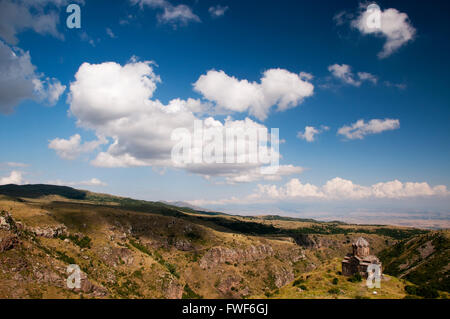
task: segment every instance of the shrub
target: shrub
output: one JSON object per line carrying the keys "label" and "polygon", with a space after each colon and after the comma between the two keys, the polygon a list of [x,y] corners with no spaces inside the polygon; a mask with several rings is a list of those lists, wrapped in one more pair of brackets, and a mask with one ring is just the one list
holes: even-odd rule
{"label": "shrub", "polygon": [[411,295],[416,295],[417,291],[416,287],[414,286],[406,285],[408,286],[404,286],[406,287],[404,288],[407,293]]}
{"label": "shrub", "polygon": [[202,299],[203,297],[194,292],[189,286],[187,283],[184,288],[184,293],[183,291],[182,299]]}
{"label": "shrub", "polygon": [[194,231],[191,231],[186,234],[186,237],[194,241],[202,239],[201,235],[198,233]]}
{"label": "shrub", "polygon": [[348,279],[348,281],[356,283],[354,282],[360,282],[362,281],[362,277],[361,274],[357,273],[355,274]]}
{"label": "shrub", "polygon": [[65,235],[59,235],[58,238],[62,240],[67,239],[68,239],[81,248],[91,248],[91,238],[90,238],[87,236],[80,237],[79,235],[71,235],[71,234],[67,236]]}
{"label": "shrub", "polygon": [[338,294],[340,293],[340,289],[336,288],[338,287],[334,287],[330,289],[329,288],[328,293],[333,294]]}
{"label": "shrub", "polygon": [[413,286],[407,285],[409,286],[405,286],[405,291],[410,295],[414,295],[429,299],[439,298],[439,292],[435,289],[431,287],[427,286]]}
{"label": "shrub", "polygon": [[133,246],[140,251],[150,256],[152,256],[152,254],[150,250],[144,245],[132,239],[129,240],[129,241],[132,246]]}
{"label": "shrub", "polygon": [[298,279],[293,282],[293,286],[297,286],[305,282],[304,281],[302,278],[300,278]]}
{"label": "shrub", "polygon": [[76,263],[75,259],[67,255],[66,254],[65,252],[55,251],[57,258],[64,262],[68,264],[76,264]]}

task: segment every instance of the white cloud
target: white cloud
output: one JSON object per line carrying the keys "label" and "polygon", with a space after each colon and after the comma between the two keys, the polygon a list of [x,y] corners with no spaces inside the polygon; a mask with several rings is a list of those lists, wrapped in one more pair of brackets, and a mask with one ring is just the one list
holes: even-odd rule
{"label": "white cloud", "polygon": [[89,180],[77,182],[64,182],[60,180],[48,181],[47,184],[63,186],[107,186],[107,183],[106,183],[102,181],[97,178],[92,178]]}
{"label": "white cloud", "polygon": [[106,28],[106,32],[109,37],[112,38],[116,38],[116,36],[110,28]]}
{"label": "white cloud", "polygon": [[6,42],[0,41],[0,113],[7,114],[12,112],[14,108],[22,101],[28,99],[35,99],[39,101],[44,101],[50,105],[54,105],[66,88],[56,79],[40,79],[44,76],[35,72],[36,67],[31,62],[30,54],[17,47],[11,47],[7,44],[14,45],[18,43],[17,35],[23,31],[30,30],[43,35],[48,34],[63,40],[63,35],[56,29],[59,22],[59,10],[69,2],[65,0],[41,0],[37,1],[23,0],[12,1],[10,0],[0,0],[0,38]]}
{"label": "white cloud", "polygon": [[215,6],[211,6],[208,10],[211,16],[214,17],[220,17],[224,15],[229,8],[230,7],[226,6],[217,5]]}
{"label": "white cloud", "polygon": [[334,20],[337,26],[341,26],[341,25],[345,24],[346,21],[351,14],[350,14],[345,11],[340,11],[333,16],[333,20]]}
{"label": "white cloud", "polygon": [[259,83],[242,80],[229,76],[223,71],[209,70],[206,75],[202,75],[194,84],[194,89],[201,94],[207,99],[216,103],[218,107],[228,111],[239,112],[247,112],[259,119],[263,120],[267,118],[269,111],[272,106],[277,105],[279,111],[283,111],[301,104],[305,98],[313,95],[314,87],[311,83],[301,79],[299,75],[295,74],[283,69],[270,69],[265,71]]}
{"label": "white cloud", "polygon": [[11,171],[10,175],[9,176],[0,178],[0,185],[15,184],[22,184],[23,180],[22,176],[22,172],[18,171]]}
{"label": "white cloud", "polygon": [[67,140],[65,139],[55,138],[49,142],[49,148],[54,149],[59,156],[64,159],[71,160],[75,159],[82,154],[91,152],[98,148],[101,145],[107,143],[106,139],[101,137],[97,140],[81,143],[81,137],[79,134],[75,134]]}
{"label": "white cloud", "polygon": [[59,32],[57,28],[59,21],[59,8],[69,3],[68,1],[62,0],[42,0],[38,1],[20,0],[13,1],[9,0],[2,0],[0,3],[0,37],[10,44],[18,44],[17,34],[23,31],[30,29],[42,35],[48,34],[60,39],[63,39],[63,35]]}
{"label": "white cloud", "polygon": [[425,182],[401,182],[397,180],[379,183],[369,186],[364,186],[356,184],[351,181],[337,177],[327,181],[324,185],[319,186],[308,183],[302,183],[298,178],[293,178],[282,186],[270,185],[258,185],[254,193],[246,196],[234,197],[228,199],[210,200],[199,200],[189,201],[189,203],[197,205],[215,205],[260,203],[265,202],[292,201],[333,201],[356,200],[381,199],[393,199],[402,200],[421,197],[442,197],[449,196],[450,194],[445,185],[438,185],[433,187]]}
{"label": "white cloud", "polygon": [[158,19],[160,23],[166,23],[171,24],[175,26],[180,25],[186,25],[191,22],[201,22],[200,18],[195,14],[189,6],[182,4],[176,5],[172,5],[169,1],[165,0],[130,0],[132,4],[139,4],[141,9],[145,6],[155,9],[159,9],[163,11],[158,15]]}
{"label": "white cloud", "polygon": [[363,139],[367,135],[376,134],[380,133],[384,131],[393,130],[400,128],[400,121],[397,119],[373,119],[366,123],[365,121],[361,119],[354,123],[349,126],[344,126],[338,129],[338,134],[345,136],[348,139]]}
{"label": "white cloud", "polygon": [[54,105],[59,99],[61,95],[62,95],[66,88],[66,86],[61,84],[58,79],[53,78],[51,83],[50,81],[48,84],[48,96],[47,98],[50,104],[50,105]]}
{"label": "white cloud", "polygon": [[23,100],[32,98],[34,93],[35,86],[33,82],[36,78],[34,65],[32,65],[29,53],[18,50],[15,52],[0,40],[0,113],[8,114],[12,112],[15,106],[19,104]]}
{"label": "white cloud", "polygon": [[361,6],[361,11],[358,17],[351,22],[352,26],[357,29],[363,34],[372,34],[386,38],[386,41],[381,52],[378,55],[379,58],[386,58],[401,47],[415,38],[416,30],[412,25],[407,14],[399,11],[397,9],[391,8],[384,10],[379,10],[380,18],[380,28],[375,28],[369,23],[367,23],[372,13]]}
{"label": "white cloud", "polygon": [[314,78],[313,74],[306,72],[300,72],[300,74],[299,75],[302,80],[305,80],[310,81]]}
{"label": "white cloud", "polygon": [[304,130],[304,132],[298,132],[297,135],[298,138],[306,140],[307,142],[311,142],[315,141],[315,136],[325,131],[329,130],[329,127],[325,126],[321,126],[320,128],[316,128],[312,126],[306,126]]}
{"label": "white cloud", "polygon": [[364,72],[359,72],[355,75],[352,71],[350,66],[346,64],[338,65],[340,64],[335,64],[328,67],[329,72],[336,78],[347,84],[358,87],[363,83],[361,82],[367,81],[371,82],[376,85],[378,78],[370,73]]}
{"label": "white cloud", "polygon": [[368,81],[374,83],[372,84],[376,84],[378,80],[376,76],[367,72],[358,72],[357,74],[358,78],[362,81]]}
{"label": "white cloud", "polygon": [[272,181],[281,180],[284,176],[288,176],[297,174],[301,174],[304,170],[304,168],[296,166],[290,165],[280,165],[276,173],[267,173],[261,174],[261,168],[259,167],[242,172],[237,172],[232,174],[228,174],[220,175],[226,177],[225,181],[229,184],[243,183],[254,182],[259,180],[263,180]]}
{"label": "white cloud", "polygon": [[309,184],[303,184],[297,179],[292,179],[282,187],[277,187],[273,185],[269,185],[259,186],[259,196],[267,196],[276,199],[311,198],[317,198],[333,200],[343,200],[348,199],[353,200],[373,198],[388,198],[397,199],[428,196],[448,196],[449,193],[445,185],[439,185],[432,188],[428,183],[424,183],[409,182],[403,183],[397,180],[386,182],[378,183],[371,186],[363,186],[356,184],[351,181],[337,177],[328,181],[321,187]]}
{"label": "white cloud", "polygon": [[[152,97],[161,78],[154,73],[154,63],[147,61],[141,62],[134,58],[123,66],[113,62],[95,64],[83,63],[75,75],[75,80],[71,83],[69,96],[70,112],[76,119],[79,126],[94,131],[97,136],[103,136],[112,140],[106,150],[99,153],[91,162],[94,166],[113,167],[147,166],[180,169],[209,178],[218,177],[230,183],[276,178],[273,174],[261,174],[261,163],[249,164],[180,164],[172,161],[172,150],[176,142],[170,138],[176,128],[185,128],[192,133],[194,128],[194,122],[199,119],[198,114],[210,109],[211,105],[200,100],[174,98],[167,105]],[[56,139],[50,145],[63,157],[74,158],[82,151],[88,151],[95,148],[98,143],[86,148],[79,137],[75,136],[68,140]],[[248,118],[238,121],[228,117],[222,122],[207,116],[203,121],[206,128],[265,128],[265,126]],[[300,172],[300,168],[287,165],[281,167],[281,176]],[[246,147],[242,154],[238,154],[238,157],[250,155],[250,148]]]}
{"label": "white cloud", "polygon": [[35,96],[41,101],[46,103],[51,106],[54,106],[57,102],[62,94],[65,92],[66,86],[61,84],[56,78],[46,78],[44,81],[38,78],[34,78],[33,80]]}
{"label": "white cloud", "polygon": [[0,40],[0,113],[6,114],[11,113],[18,104],[27,99],[34,99],[39,101],[43,101],[51,105],[56,103],[66,87],[60,83],[57,79],[41,79],[41,75],[36,73],[36,67],[31,63],[31,59],[29,52],[25,52],[18,48],[11,48],[6,44]]}

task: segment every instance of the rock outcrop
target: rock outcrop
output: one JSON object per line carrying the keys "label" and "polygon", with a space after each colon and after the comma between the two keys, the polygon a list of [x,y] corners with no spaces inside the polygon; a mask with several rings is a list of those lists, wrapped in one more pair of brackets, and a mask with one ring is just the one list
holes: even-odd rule
{"label": "rock outcrop", "polygon": [[1,230],[12,231],[16,231],[17,229],[16,223],[15,223],[13,219],[9,213],[5,211],[1,211],[0,214],[0,228]]}
{"label": "rock outcrop", "polygon": [[242,278],[236,275],[230,275],[226,277],[221,279],[217,286],[217,290],[223,295],[227,297],[236,298],[240,297],[239,292],[239,286],[242,279]]}
{"label": "rock outcrop", "polygon": [[3,252],[11,249],[15,247],[19,242],[19,240],[17,236],[11,232],[2,230],[0,230],[0,252]]}
{"label": "rock outcrop", "polygon": [[66,225],[57,225],[53,226],[35,227],[30,227],[26,229],[35,235],[41,237],[51,238],[55,238],[62,235],[66,235],[68,234]]}
{"label": "rock outcrop", "polygon": [[274,283],[277,288],[279,288],[285,285],[294,280],[294,274],[292,270],[292,269],[281,267],[273,270],[272,273],[274,277]]}
{"label": "rock outcrop", "polygon": [[200,268],[205,269],[209,268],[225,263],[238,263],[255,261],[260,260],[273,255],[274,253],[273,249],[271,246],[260,244],[262,245],[253,246],[253,245],[248,248],[244,249],[235,249],[220,247],[213,247],[203,256],[199,262]]}
{"label": "rock outcrop", "polygon": [[114,267],[117,267],[118,265],[123,264],[129,266],[133,264],[134,260],[133,254],[131,250],[127,248],[123,247],[122,248],[114,247],[104,247],[103,250],[102,255],[103,259],[107,265]]}
{"label": "rock outcrop", "polygon": [[164,297],[164,298],[169,299],[181,299],[183,294],[183,286],[173,278],[167,279],[169,278],[164,278],[163,280],[162,289]]}
{"label": "rock outcrop", "polygon": [[324,236],[309,234],[299,234],[294,237],[295,242],[299,245],[305,248],[316,249],[324,247],[329,247],[337,243],[334,241]]}

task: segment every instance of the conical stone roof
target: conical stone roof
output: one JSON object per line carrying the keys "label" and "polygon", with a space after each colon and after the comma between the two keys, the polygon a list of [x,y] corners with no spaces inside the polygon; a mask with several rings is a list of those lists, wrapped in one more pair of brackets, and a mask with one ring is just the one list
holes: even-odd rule
{"label": "conical stone roof", "polygon": [[353,245],[355,245],[359,247],[369,247],[369,243],[362,237],[359,237]]}

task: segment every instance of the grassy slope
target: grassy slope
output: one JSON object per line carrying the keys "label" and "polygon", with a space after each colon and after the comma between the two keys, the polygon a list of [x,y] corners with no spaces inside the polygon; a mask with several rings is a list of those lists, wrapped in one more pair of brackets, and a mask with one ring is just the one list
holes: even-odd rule
{"label": "grassy slope", "polygon": [[[273,291],[269,294],[256,296],[261,298],[302,299],[350,299],[359,298],[382,299],[400,299],[406,296],[404,287],[407,283],[394,277],[388,276],[381,283],[381,289],[368,289],[364,280],[360,282],[352,282],[348,281],[348,277],[341,275],[341,258],[334,258],[325,262],[319,267],[313,271],[304,273],[297,278],[297,281],[278,290]],[[334,278],[337,278],[337,284],[332,283]],[[372,293],[376,290],[377,294]]]}
{"label": "grassy slope", "polygon": [[[289,284],[280,290],[279,297],[316,297],[335,298],[335,294],[328,294],[329,278],[338,266],[340,258],[349,250],[351,242],[362,233],[369,241],[376,253],[400,239],[428,232],[400,227],[350,225],[337,222],[327,223],[274,216],[264,218],[206,214],[189,208],[179,208],[165,203],[142,201],[56,186],[31,185],[23,188],[23,197],[19,186],[0,187],[0,203],[0,209],[9,211],[15,219],[30,227],[65,224],[70,233],[90,238],[90,248],[82,248],[78,240],[58,238],[45,238],[22,234],[20,247],[0,254],[3,264],[0,264],[0,282],[9,284],[0,286],[0,296],[39,297],[68,297],[77,298],[83,296],[47,281],[36,283],[36,273],[52,273],[62,281],[66,276],[65,267],[70,263],[76,263],[85,271],[92,283],[106,288],[110,298],[162,298],[170,296],[172,291],[184,290],[185,297],[225,297],[238,298],[263,295],[274,290],[274,273],[286,270],[292,271],[297,278],[308,272],[311,277],[326,271],[324,276],[318,275],[316,281],[306,293],[298,294],[298,288]],[[246,262],[222,263],[208,270],[201,269],[198,262],[210,248],[218,246],[236,250],[262,244],[273,247],[274,254],[255,261]],[[290,238],[300,234],[311,234],[325,240],[325,246],[319,249],[304,249],[305,259],[293,262],[300,248]],[[366,297],[360,288],[356,288],[339,278],[343,291],[338,297],[352,298],[357,296]],[[395,298],[404,296],[401,283],[394,278],[386,284],[387,296]],[[187,250],[181,250],[175,246],[181,241],[188,242],[192,247]],[[127,256],[121,256],[120,250]]]}
{"label": "grassy slope", "polygon": [[437,231],[414,237],[413,238],[401,241],[395,245],[383,251],[379,255],[384,264],[384,271],[392,275],[407,279],[413,283],[419,285],[426,285],[439,290],[450,292],[450,236],[449,231]]}

